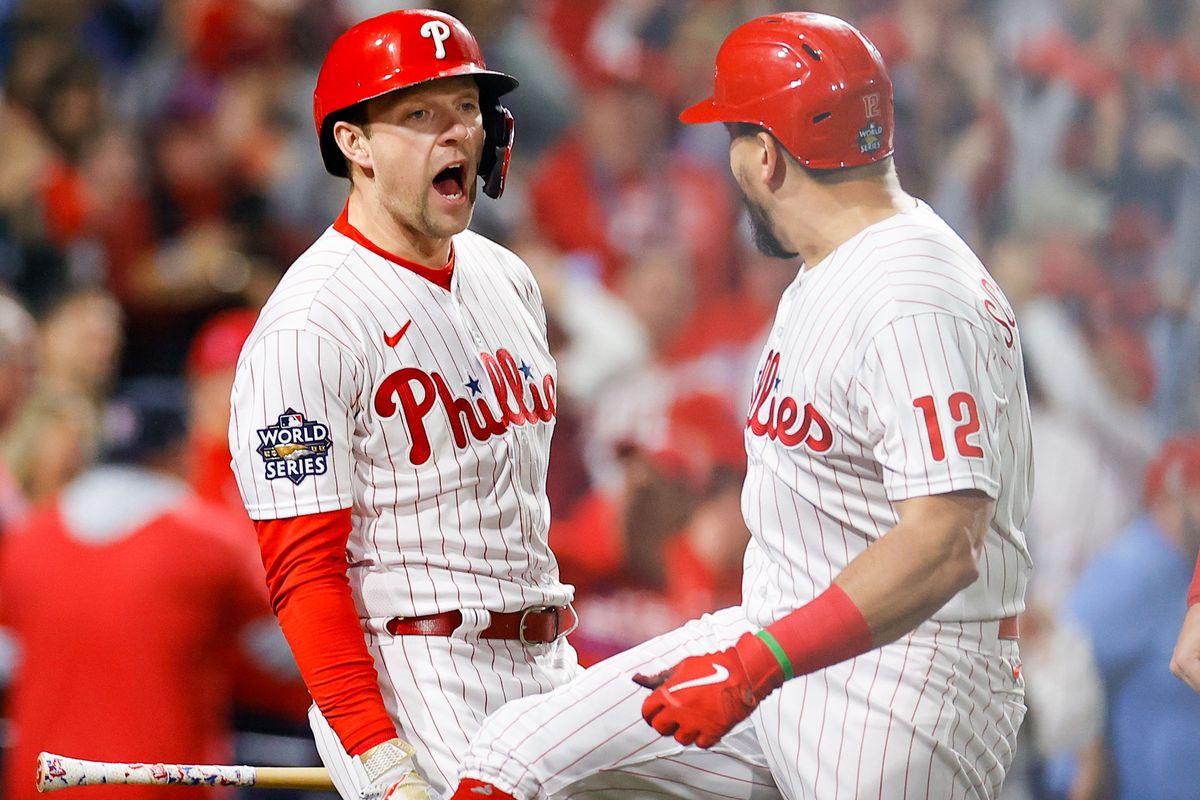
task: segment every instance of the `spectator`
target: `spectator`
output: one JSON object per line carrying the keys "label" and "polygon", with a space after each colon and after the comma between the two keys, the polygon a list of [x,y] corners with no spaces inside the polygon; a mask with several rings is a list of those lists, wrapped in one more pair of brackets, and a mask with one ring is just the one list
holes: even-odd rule
{"label": "spectator", "polygon": [[36,505],[52,497],[90,465],[97,455],[100,425],[98,412],[89,399],[71,392],[57,393],[39,389],[24,405],[14,420],[7,434],[4,446],[7,465],[29,504]]}
{"label": "spectator", "polygon": [[668,120],[665,107],[645,83],[597,71],[583,95],[580,125],[547,152],[531,179],[532,216],[539,231],[560,250],[590,256],[593,275],[611,289],[621,286],[628,263],[656,244],[677,245],[684,253],[687,279],[701,296],[710,297],[729,287],[728,265],[734,210],[722,176],[706,166],[687,161],[670,152],[667,139]]}
{"label": "spectator", "polygon": [[1167,670],[1186,609],[1182,599],[1186,596],[1200,543],[1200,438],[1193,436],[1169,440],[1148,469],[1144,493],[1145,510],[1110,547],[1100,554],[1085,572],[1069,601],[1069,611],[1087,633],[1104,683],[1108,710],[1106,736],[1112,755],[1117,800],[1173,800],[1193,797],[1200,782],[1200,742],[1194,734],[1200,727],[1200,698]]}
{"label": "spectator", "polygon": [[[29,393],[36,370],[35,351],[35,323],[27,311],[14,298],[0,293],[0,439],[5,438]],[[0,458],[0,535],[26,512],[25,494],[6,460]]]}
{"label": "spectator", "polygon": [[669,538],[663,546],[665,596],[682,621],[699,610],[715,610],[738,604],[742,593],[742,558],[750,535],[741,511],[741,495],[746,459],[742,443],[742,430],[722,397],[709,394],[695,394],[677,400],[670,412],[669,451],[683,468],[696,494],[691,514],[679,533]]}
{"label": "spectator", "polygon": [[[662,438],[655,444],[626,441],[617,448],[624,481],[616,493],[593,492],[558,533],[565,576],[576,570],[588,576],[588,592],[580,595],[580,630],[572,641],[586,665],[670,629],[694,614],[737,601],[741,590],[741,555],[749,536],[740,511],[741,480],[745,466],[740,427],[722,397],[697,393],[677,400],[668,411]],[[615,557],[621,562],[600,575],[581,557],[592,552],[610,566]]]}
{"label": "spectator", "polygon": [[[269,617],[261,568],[245,543],[245,522],[193,496],[179,478],[185,430],[182,392],[179,386],[149,379],[129,387],[109,413],[110,439],[104,464],[87,471],[7,536],[0,554],[0,618],[16,639],[21,653],[8,704],[13,736],[5,760],[3,795],[11,800],[37,797],[29,769],[41,749],[99,760],[227,763],[230,757],[231,655],[246,624]],[[89,790],[94,798],[213,798],[214,788],[146,787],[99,787]],[[46,564],[54,580],[31,565]]]}
{"label": "spectator", "polygon": [[[187,359],[188,425],[184,473],[190,488],[200,499],[222,507],[241,522],[241,544],[253,559],[259,558],[256,535],[244,514],[244,506],[231,469],[228,442],[231,394],[237,358],[256,321],[257,313],[244,309],[234,309],[217,314],[203,325],[193,340]],[[234,654],[237,706],[259,727],[271,728],[286,727],[307,732],[307,708],[311,702],[274,618],[265,617],[245,633],[251,646],[243,650],[271,653],[272,664],[279,668],[267,671],[241,651]]]}
{"label": "spectator", "polygon": [[[186,362],[189,394],[188,480],[192,488],[202,499],[225,506],[240,517],[244,509],[230,465],[231,457],[228,446],[228,432],[230,417],[230,397],[238,356],[257,319],[257,313],[246,309],[236,309],[219,313],[205,323],[193,339]],[[253,532],[248,529],[247,534],[253,542]]]}
{"label": "spectator", "polygon": [[99,408],[104,403],[116,378],[124,342],[123,312],[113,296],[101,289],[82,289],[69,293],[52,306],[43,319],[39,337],[39,389],[50,394],[72,393],[84,398]]}

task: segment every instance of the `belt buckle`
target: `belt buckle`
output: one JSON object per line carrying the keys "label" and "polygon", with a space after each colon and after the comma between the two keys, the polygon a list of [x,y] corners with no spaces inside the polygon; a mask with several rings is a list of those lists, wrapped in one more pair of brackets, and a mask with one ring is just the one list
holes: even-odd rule
{"label": "belt buckle", "polygon": [[[570,603],[566,608],[570,610],[573,620],[572,624],[565,632],[560,629],[560,607],[554,606],[535,606],[524,609],[521,613],[518,626],[518,639],[521,645],[526,646],[553,642],[562,636],[568,635],[578,627],[578,617]],[[529,641],[525,635],[525,629],[527,617],[530,613],[542,613],[549,612],[554,613],[555,626],[553,638],[548,642],[537,642]]]}
{"label": "belt buckle", "polygon": [[[521,645],[526,647],[538,644],[542,644],[542,642],[532,642],[525,638],[525,628],[528,615],[532,613],[538,613],[553,610],[553,607],[543,606],[540,607],[532,606],[522,610],[518,625],[518,639]],[[555,622],[555,637],[557,637],[557,630],[558,624],[556,615]]]}

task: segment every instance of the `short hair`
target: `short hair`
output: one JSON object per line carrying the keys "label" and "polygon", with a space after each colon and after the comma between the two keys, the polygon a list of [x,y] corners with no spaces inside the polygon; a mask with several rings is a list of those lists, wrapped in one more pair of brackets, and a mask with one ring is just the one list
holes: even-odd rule
{"label": "short hair", "polygon": [[766,133],[771,136],[791,161],[817,183],[832,185],[858,179],[884,177],[892,168],[892,159],[890,155],[872,163],[851,167],[840,167],[816,169],[801,164],[794,154],[770,131],[764,127],[753,123],[739,122],[727,123],[731,138],[735,139],[744,136],[755,136],[759,133]]}
{"label": "short hair", "polygon": [[[334,125],[341,120],[365,129],[369,119],[368,109],[369,99],[362,101],[333,113],[326,121],[331,137]],[[338,149],[345,166],[346,178],[352,182],[352,162]],[[337,146],[335,137],[333,146]]]}

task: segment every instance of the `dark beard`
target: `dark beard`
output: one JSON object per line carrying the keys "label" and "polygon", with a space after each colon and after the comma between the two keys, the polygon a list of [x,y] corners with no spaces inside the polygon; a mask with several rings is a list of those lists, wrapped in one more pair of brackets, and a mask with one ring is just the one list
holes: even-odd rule
{"label": "dark beard", "polygon": [[748,213],[754,237],[754,242],[757,249],[766,256],[781,259],[795,259],[800,254],[788,250],[780,241],[773,231],[765,210],[762,206],[755,203],[743,194],[743,201]]}

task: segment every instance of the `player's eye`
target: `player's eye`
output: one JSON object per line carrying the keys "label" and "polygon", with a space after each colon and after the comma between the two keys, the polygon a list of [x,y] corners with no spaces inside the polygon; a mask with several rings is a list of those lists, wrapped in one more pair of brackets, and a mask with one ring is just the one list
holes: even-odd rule
{"label": "player's eye", "polygon": [[425,119],[429,116],[429,112],[425,109],[418,109],[410,112],[407,116],[408,119],[412,121],[420,121]]}
{"label": "player's eye", "polygon": [[472,113],[478,111],[479,107],[477,103],[473,101],[465,101],[460,104],[460,109],[465,112]]}

